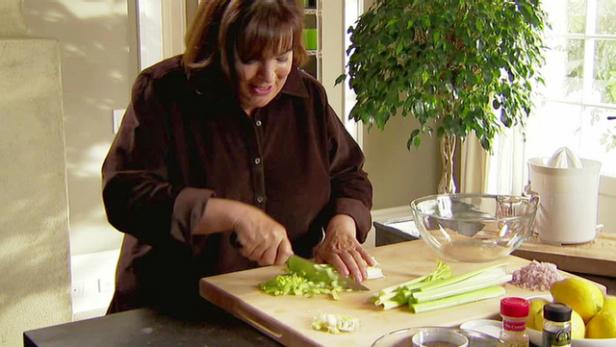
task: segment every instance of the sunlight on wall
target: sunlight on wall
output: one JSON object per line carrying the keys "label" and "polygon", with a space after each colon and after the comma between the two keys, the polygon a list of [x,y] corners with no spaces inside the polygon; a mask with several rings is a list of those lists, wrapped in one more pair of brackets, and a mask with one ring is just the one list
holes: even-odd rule
{"label": "sunlight on wall", "polygon": [[102,164],[110,145],[106,143],[100,143],[93,145],[86,150],[78,161],[75,161],[67,165],[67,168],[72,171],[73,175],[84,178],[89,177],[100,177]]}
{"label": "sunlight on wall", "polygon": [[111,13],[116,14],[121,14],[126,12],[126,0],[119,1],[117,0],[98,1],[84,0],[58,0],[58,2],[65,6],[76,17],[80,19],[88,19],[102,16],[106,16]]}
{"label": "sunlight on wall", "polygon": [[113,138],[113,109],[124,109],[129,101],[131,85],[138,70],[136,47],[131,48],[131,35],[135,34],[135,20],[126,0],[23,0],[23,8],[26,20],[33,36],[46,37],[58,40],[61,48],[67,171],[71,235],[71,254],[106,251],[119,248],[120,238],[106,220],[101,195],[101,167],[108,148]]}
{"label": "sunlight on wall", "polygon": [[162,12],[161,0],[138,0],[139,22],[139,34],[141,43],[140,54],[140,68],[143,69],[162,60],[163,56],[162,33]]}
{"label": "sunlight on wall", "polygon": [[74,56],[79,57],[85,57],[86,53],[83,49],[73,44],[68,43],[63,45],[62,44],[63,51],[64,49],[65,54]]}
{"label": "sunlight on wall", "polygon": [[[71,252],[72,256],[100,252],[101,249],[106,250],[112,250],[117,249],[122,240],[123,234],[115,229],[107,222],[106,215],[103,209],[97,209],[85,214],[81,214],[79,220],[71,224],[71,237],[70,239],[71,249],[76,250]],[[96,243],[91,241],[96,239]]]}
{"label": "sunlight on wall", "polygon": [[64,132],[62,116],[59,51],[57,42],[52,40],[28,39],[21,40],[0,38],[0,89],[11,93],[0,93],[0,125],[0,202],[0,275],[0,346],[21,346],[23,331],[66,322],[71,319],[70,294],[68,224],[68,208],[66,192],[66,174],[64,158]]}

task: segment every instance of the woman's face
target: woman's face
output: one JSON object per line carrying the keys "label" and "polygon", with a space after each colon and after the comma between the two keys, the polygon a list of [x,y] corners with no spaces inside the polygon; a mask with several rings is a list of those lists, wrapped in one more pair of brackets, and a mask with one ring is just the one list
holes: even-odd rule
{"label": "woman's face", "polygon": [[255,109],[263,107],[269,103],[281,90],[286,81],[287,77],[291,70],[293,58],[293,52],[291,50],[284,52],[275,54],[269,53],[264,54],[261,58],[254,59],[249,61],[242,61],[236,53],[235,66],[238,78],[238,87],[240,102],[243,109],[250,117]]}

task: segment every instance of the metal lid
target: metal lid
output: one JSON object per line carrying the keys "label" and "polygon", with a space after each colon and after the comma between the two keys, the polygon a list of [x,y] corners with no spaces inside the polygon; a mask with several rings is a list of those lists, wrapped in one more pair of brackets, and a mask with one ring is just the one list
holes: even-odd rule
{"label": "metal lid", "polygon": [[544,306],[543,311],[544,319],[556,322],[563,322],[570,321],[572,312],[571,308],[567,306],[562,304],[551,303]]}

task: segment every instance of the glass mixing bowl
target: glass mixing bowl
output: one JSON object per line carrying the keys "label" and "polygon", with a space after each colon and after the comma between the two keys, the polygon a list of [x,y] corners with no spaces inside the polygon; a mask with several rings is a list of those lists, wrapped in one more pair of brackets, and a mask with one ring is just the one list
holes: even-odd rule
{"label": "glass mixing bowl", "polygon": [[520,246],[531,234],[538,203],[538,196],[491,195],[485,194],[443,194],[424,197],[414,200],[410,204],[414,219],[422,239],[442,257],[467,262],[478,262],[491,261],[507,255]]}

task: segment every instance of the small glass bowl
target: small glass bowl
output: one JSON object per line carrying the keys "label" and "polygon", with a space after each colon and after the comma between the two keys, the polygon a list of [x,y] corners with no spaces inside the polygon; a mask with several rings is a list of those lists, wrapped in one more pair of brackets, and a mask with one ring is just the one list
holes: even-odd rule
{"label": "small glass bowl", "polygon": [[491,336],[476,331],[442,327],[418,327],[414,328],[410,328],[393,331],[382,336],[375,340],[371,346],[372,347],[412,347],[413,345],[412,338],[421,331],[438,329],[445,331],[450,331],[464,335],[469,341],[469,347],[497,347],[500,340]]}

